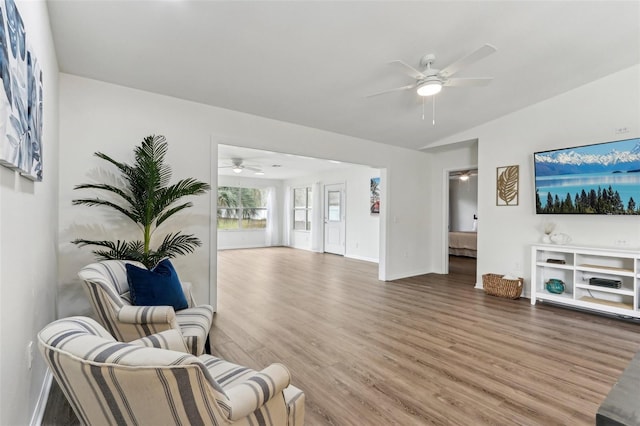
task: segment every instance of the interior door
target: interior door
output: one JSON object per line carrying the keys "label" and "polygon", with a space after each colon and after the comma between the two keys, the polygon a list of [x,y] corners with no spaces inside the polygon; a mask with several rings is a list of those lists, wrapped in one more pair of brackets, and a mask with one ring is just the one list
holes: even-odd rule
{"label": "interior door", "polygon": [[345,195],[344,184],[334,184],[330,185],[325,185],[324,192],[324,251],[328,253],[343,255],[345,254],[345,231],[346,227],[345,214]]}

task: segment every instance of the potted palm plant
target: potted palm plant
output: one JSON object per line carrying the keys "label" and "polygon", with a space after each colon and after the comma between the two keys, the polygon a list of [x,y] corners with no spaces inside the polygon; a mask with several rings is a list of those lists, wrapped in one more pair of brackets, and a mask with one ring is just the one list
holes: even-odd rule
{"label": "potted palm plant", "polygon": [[72,205],[101,206],[115,210],[139,226],[142,238],[128,241],[91,240],[79,238],[71,242],[79,246],[96,246],[100,248],[92,251],[98,259],[122,259],[139,261],[151,270],[162,258],[171,258],[193,252],[201,243],[195,235],[178,232],[167,234],[157,248],[151,249],[151,237],[154,231],[168,219],[177,213],[192,206],[191,201],[180,202],[184,197],[203,194],[210,189],[209,184],[190,178],[183,179],[174,184],[169,184],[172,174],[170,166],[163,162],[168,149],[165,137],[152,135],[144,138],[141,145],[134,148],[135,160],[131,165],[114,159],[104,153],[96,152],[96,156],[116,166],[122,177],[123,187],[104,183],[100,184],[81,184],[74,187],[75,190],[92,189],[109,193],[116,201],[99,197],[74,199]]}

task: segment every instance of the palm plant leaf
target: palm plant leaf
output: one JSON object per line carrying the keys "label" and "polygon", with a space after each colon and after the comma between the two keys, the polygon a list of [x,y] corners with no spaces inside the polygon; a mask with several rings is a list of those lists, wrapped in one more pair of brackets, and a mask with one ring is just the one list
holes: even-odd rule
{"label": "palm plant leaf", "polygon": [[[205,194],[204,193],[211,188],[207,183],[201,182],[191,178],[187,179],[184,179],[175,184],[158,190],[156,202],[154,205],[154,216],[161,216],[164,218],[159,222],[161,223],[177,211],[182,210],[181,208],[169,214],[164,210],[169,206],[176,201],[186,196]],[[159,224],[157,219],[156,221],[156,226]]]}
{"label": "palm plant leaf", "polygon": [[130,241],[130,242],[118,240],[116,242],[105,240],[97,240],[77,239],[71,242],[78,245],[81,247],[89,245],[101,247],[105,247],[105,250],[94,250],[92,251],[98,259],[102,260],[123,259],[138,260],[136,257],[136,253],[142,245],[142,241]]}
{"label": "palm plant leaf", "polygon": [[113,185],[105,184],[81,184],[75,186],[74,189],[96,189],[111,192],[118,195],[130,204],[133,204],[134,200],[130,196],[130,195],[120,188]]}
{"label": "palm plant leaf", "polygon": [[135,149],[135,158],[137,167],[141,172],[138,176],[144,184],[142,187],[145,191],[155,192],[159,189],[168,185],[171,177],[171,169],[168,165],[164,164],[164,160],[168,147],[164,136],[149,136],[144,139],[141,145]]}
{"label": "palm plant leaf", "polygon": [[162,253],[167,257],[174,257],[177,255],[184,255],[193,252],[197,246],[201,246],[200,240],[196,237],[190,234],[182,234],[179,232],[166,235],[157,250],[158,253]]}
{"label": "palm plant leaf", "polygon": [[128,164],[120,162],[105,154],[101,152],[96,152],[94,155],[104,160],[109,162],[117,167],[123,174],[127,175],[131,171],[131,167]]}
{"label": "palm plant leaf", "polygon": [[192,206],[192,202],[187,202],[180,205],[173,207],[159,215],[156,220],[155,225],[157,227],[174,214],[182,210]]}
{"label": "palm plant leaf", "polygon": [[114,209],[120,212],[124,215],[131,219],[135,223],[139,223],[139,216],[132,212],[114,203],[109,201],[96,198],[90,199],[76,199],[72,200],[72,205],[98,206],[99,205],[109,207]]}
{"label": "palm plant leaf", "polygon": [[171,177],[171,169],[169,165],[164,164],[164,159],[168,150],[168,145],[164,136],[158,135],[156,136],[150,136],[145,138],[140,146],[135,149],[135,153],[136,163],[143,169],[149,171],[154,170],[157,174],[152,178],[158,180],[160,186],[167,186]]}
{"label": "palm plant leaf", "polygon": [[192,178],[179,180],[176,184],[164,188],[163,195],[172,202],[187,195],[200,195],[205,193],[210,189],[210,185]]}

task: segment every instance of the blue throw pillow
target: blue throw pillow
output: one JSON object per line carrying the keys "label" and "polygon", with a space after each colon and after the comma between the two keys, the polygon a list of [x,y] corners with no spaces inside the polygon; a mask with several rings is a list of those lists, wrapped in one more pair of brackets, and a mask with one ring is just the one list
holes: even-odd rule
{"label": "blue throw pillow", "polygon": [[177,274],[169,259],[164,259],[151,270],[144,269],[130,264],[126,264],[128,282],[133,304],[139,306],[173,306],[176,311],[188,307],[188,303],[185,296]]}

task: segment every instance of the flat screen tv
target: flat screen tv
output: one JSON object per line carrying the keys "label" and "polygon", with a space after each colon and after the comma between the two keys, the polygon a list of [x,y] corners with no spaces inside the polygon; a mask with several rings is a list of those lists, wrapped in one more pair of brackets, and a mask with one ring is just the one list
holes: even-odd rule
{"label": "flat screen tv", "polygon": [[535,186],[536,192],[536,214],[590,214],[613,215],[640,215],[640,138],[636,138],[534,153]]}

